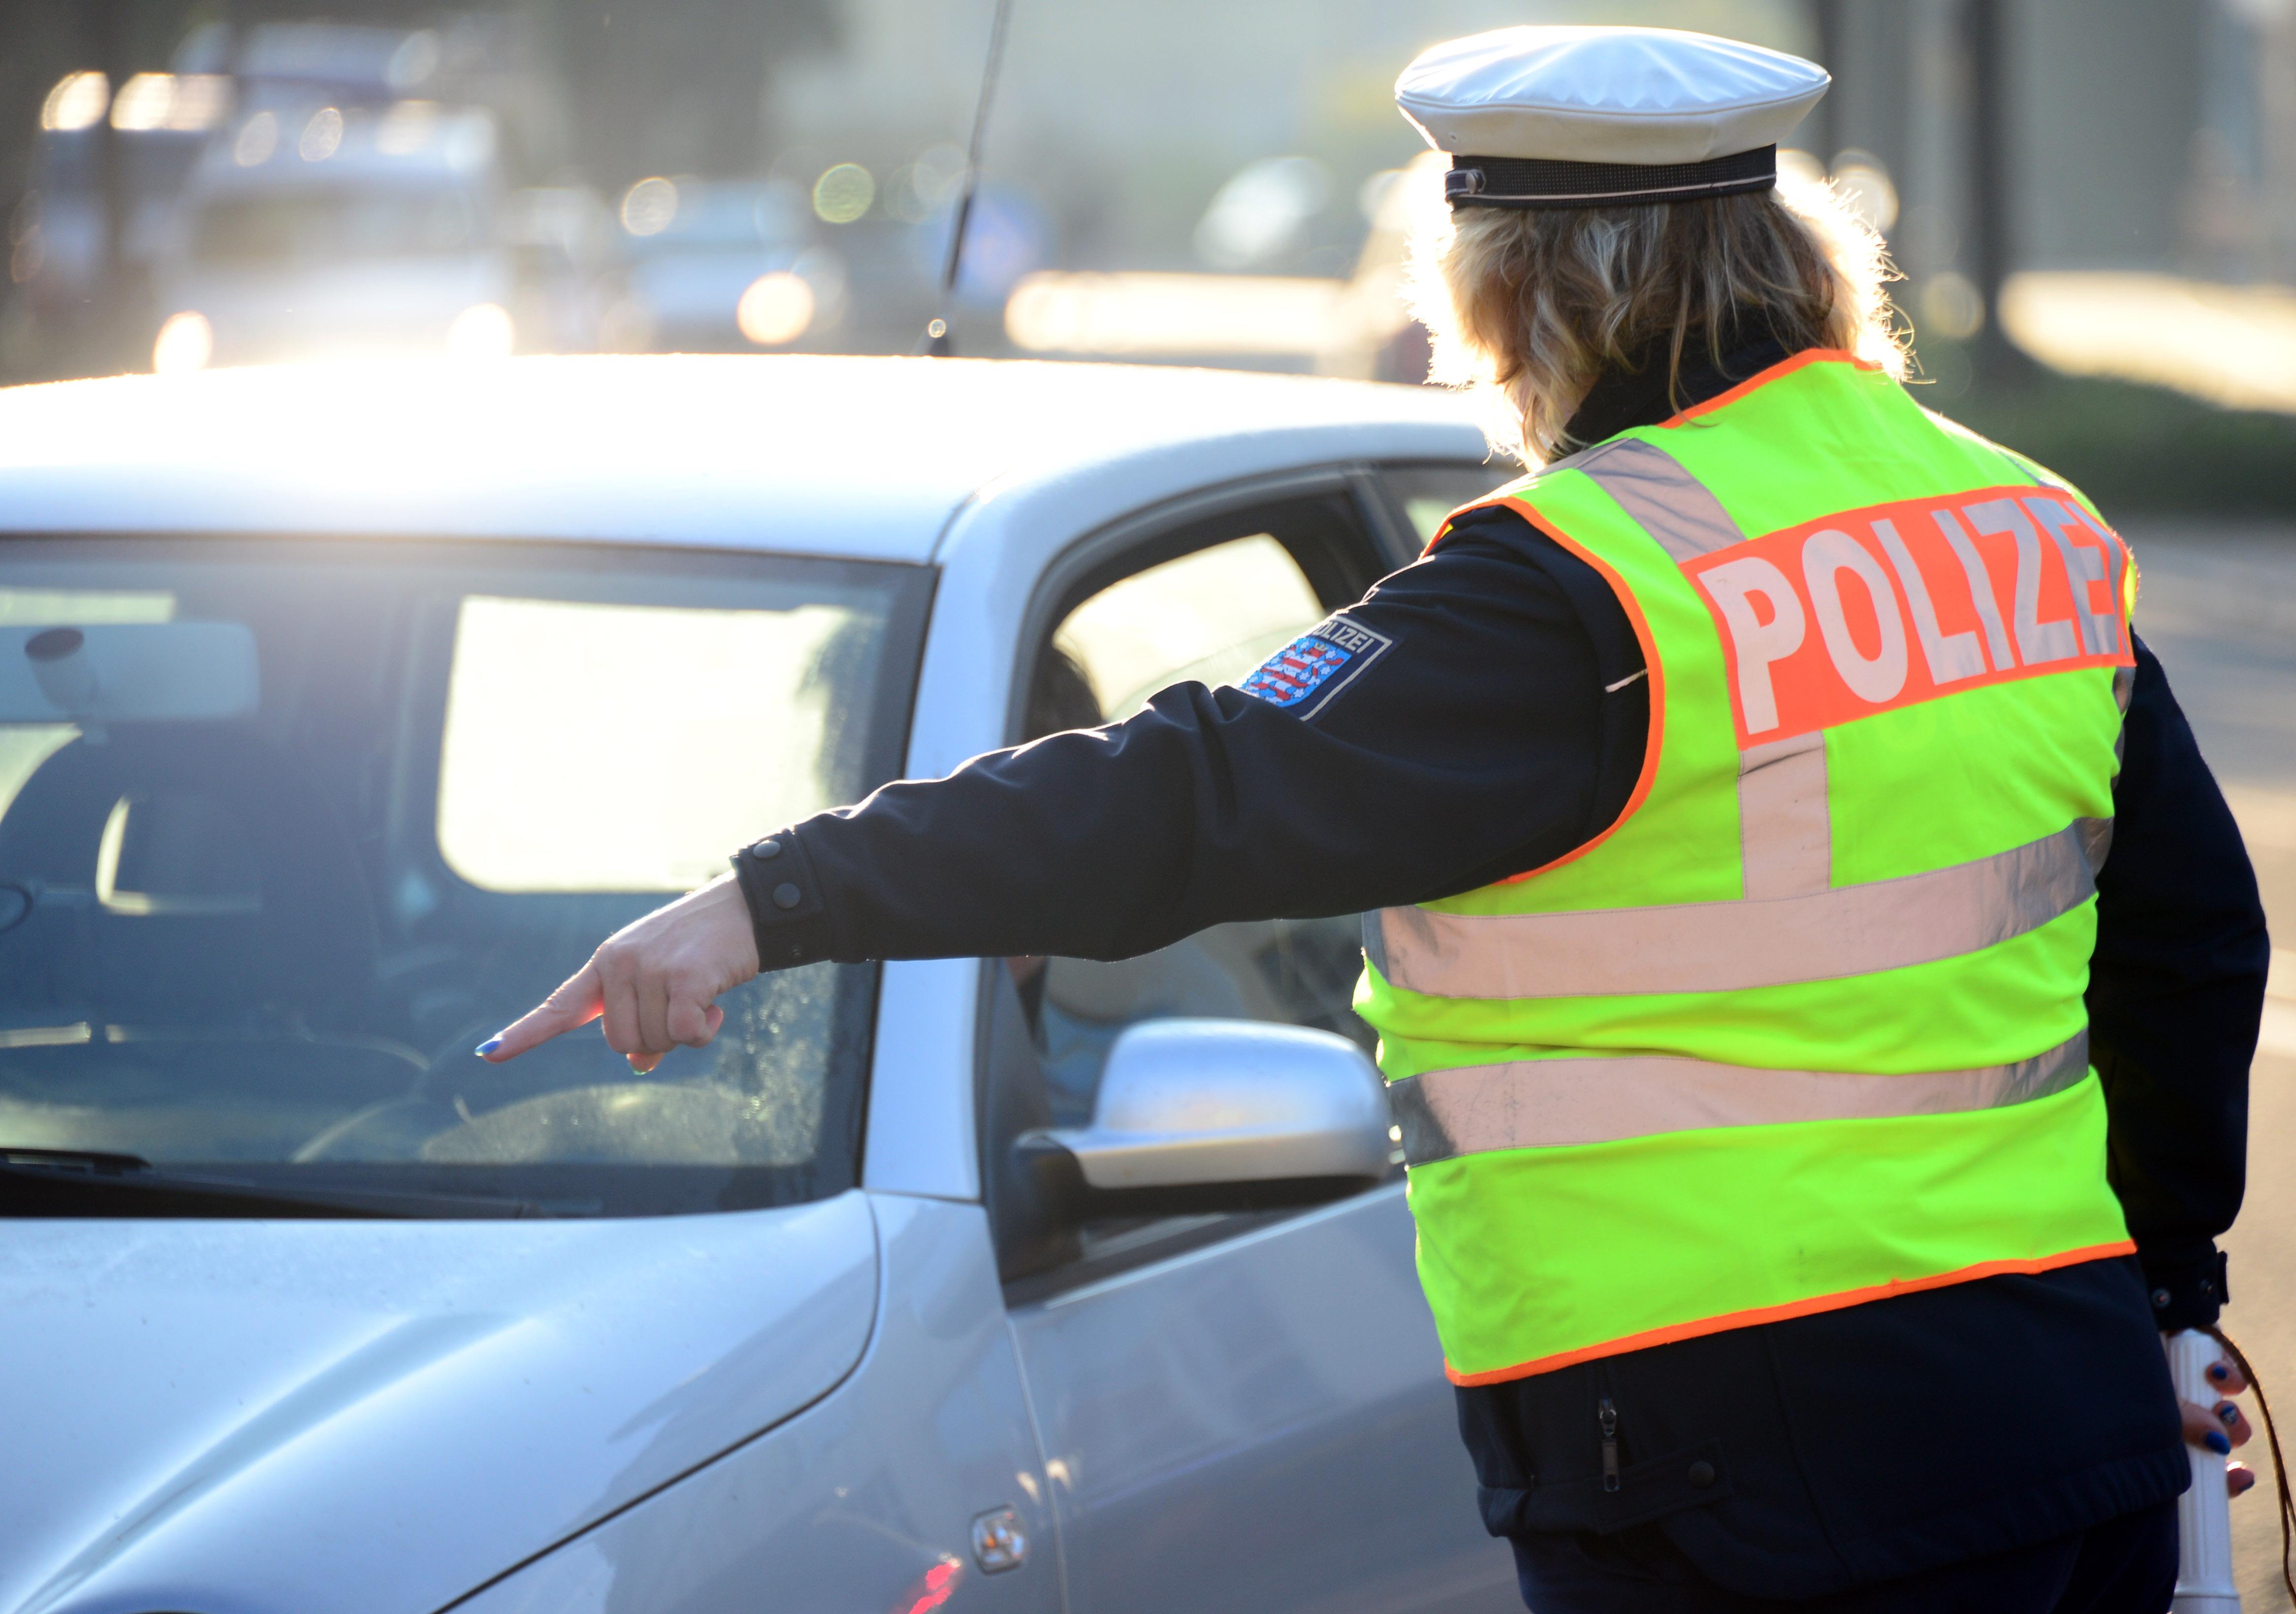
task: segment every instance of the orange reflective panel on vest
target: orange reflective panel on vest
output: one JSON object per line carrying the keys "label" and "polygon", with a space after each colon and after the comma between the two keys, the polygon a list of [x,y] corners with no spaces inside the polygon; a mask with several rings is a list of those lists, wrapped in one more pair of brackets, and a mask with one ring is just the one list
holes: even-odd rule
{"label": "orange reflective panel on vest", "polygon": [[2025,486],[1885,504],[1836,514],[1755,538],[1683,564],[1715,619],[1729,668],[1733,709],[1742,748],[1815,731],[1972,687],[2084,667],[2132,665],[2133,654],[2121,630],[2120,597],[2129,558],[2120,539],[2068,496]]}

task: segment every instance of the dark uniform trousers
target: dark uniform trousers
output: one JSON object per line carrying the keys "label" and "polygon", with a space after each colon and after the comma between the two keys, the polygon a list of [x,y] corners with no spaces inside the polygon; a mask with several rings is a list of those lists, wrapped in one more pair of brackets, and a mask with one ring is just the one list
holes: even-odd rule
{"label": "dark uniform trousers", "polygon": [[1653,1526],[1611,1534],[1512,1537],[1525,1602],[1533,1614],[1752,1614],[1759,1610],[1797,1614],[2161,1614],[2170,1607],[2179,1554],[2176,1503],[2172,1500],[2049,1542],[1818,1598],[1789,1602],[1742,1595],[1716,1587]]}

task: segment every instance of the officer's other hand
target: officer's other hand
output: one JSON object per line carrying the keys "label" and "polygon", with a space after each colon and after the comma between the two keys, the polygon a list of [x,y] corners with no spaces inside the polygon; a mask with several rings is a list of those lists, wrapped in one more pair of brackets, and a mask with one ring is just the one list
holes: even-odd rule
{"label": "officer's other hand", "polygon": [[[2211,1385],[2219,1391],[2220,1398],[2208,1406],[2180,1401],[2184,1434],[2188,1443],[2226,1456],[2250,1439],[2253,1432],[2241,1408],[2230,1397],[2243,1393],[2250,1387],[2235,1364],[2227,1360],[2219,1360],[2206,1370]],[[2234,1462],[2226,1467],[2226,1486],[2229,1495],[2239,1496],[2256,1483],[2256,1474],[2245,1465]]]}
{"label": "officer's other hand", "polygon": [[706,1046],[725,1020],[716,997],[758,974],[758,960],[749,912],[734,876],[728,874],[636,921],[603,942],[583,969],[552,993],[546,1001],[477,1049],[488,1062],[501,1063],[570,1030],[603,1017],[605,1040],[638,1073],[650,1072],[674,1046]]}

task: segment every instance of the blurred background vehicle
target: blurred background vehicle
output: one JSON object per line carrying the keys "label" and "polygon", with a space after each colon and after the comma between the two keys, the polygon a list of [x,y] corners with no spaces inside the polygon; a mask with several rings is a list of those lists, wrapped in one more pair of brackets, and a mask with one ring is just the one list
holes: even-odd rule
{"label": "blurred background vehicle", "polygon": [[154,349],[155,368],[324,356],[378,348],[504,355],[513,347],[512,260],[500,223],[492,120],[482,110],[446,111],[429,102],[402,102],[378,110],[313,103],[314,96],[271,94],[240,114],[229,142],[210,142],[183,190],[176,228],[153,264],[154,302],[165,313]]}
{"label": "blurred background vehicle", "polygon": [[841,268],[834,253],[816,248],[813,214],[807,193],[791,181],[716,181],[647,177],[628,188],[618,215],[629,266],[620,317],[632,323],[619,332],[622,343],[691,351],[738,350],[746,341],[776,348],[833,328],[845,295]]}

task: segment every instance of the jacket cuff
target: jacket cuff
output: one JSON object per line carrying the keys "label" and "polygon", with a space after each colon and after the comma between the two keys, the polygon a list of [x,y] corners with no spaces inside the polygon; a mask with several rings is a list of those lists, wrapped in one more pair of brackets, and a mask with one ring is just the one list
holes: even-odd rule
{"label": "jacket cuff", "polygon": [[791,830],[783,830],[742,848],[731,859],[750,915],[761,971],[788,969],[824,959],[831,952],[828,916],[820,887],[802,844]]}
{"label": "jacket cuff", "polygon": [[2156,1325],[2164,1333],[2210,1327],[2217,1322],[2221,1309],[2228,1300],[2226,1255],[2207,1244],[2174,1244],[2158,1248],[2140,1243],[2138,1256]]}

